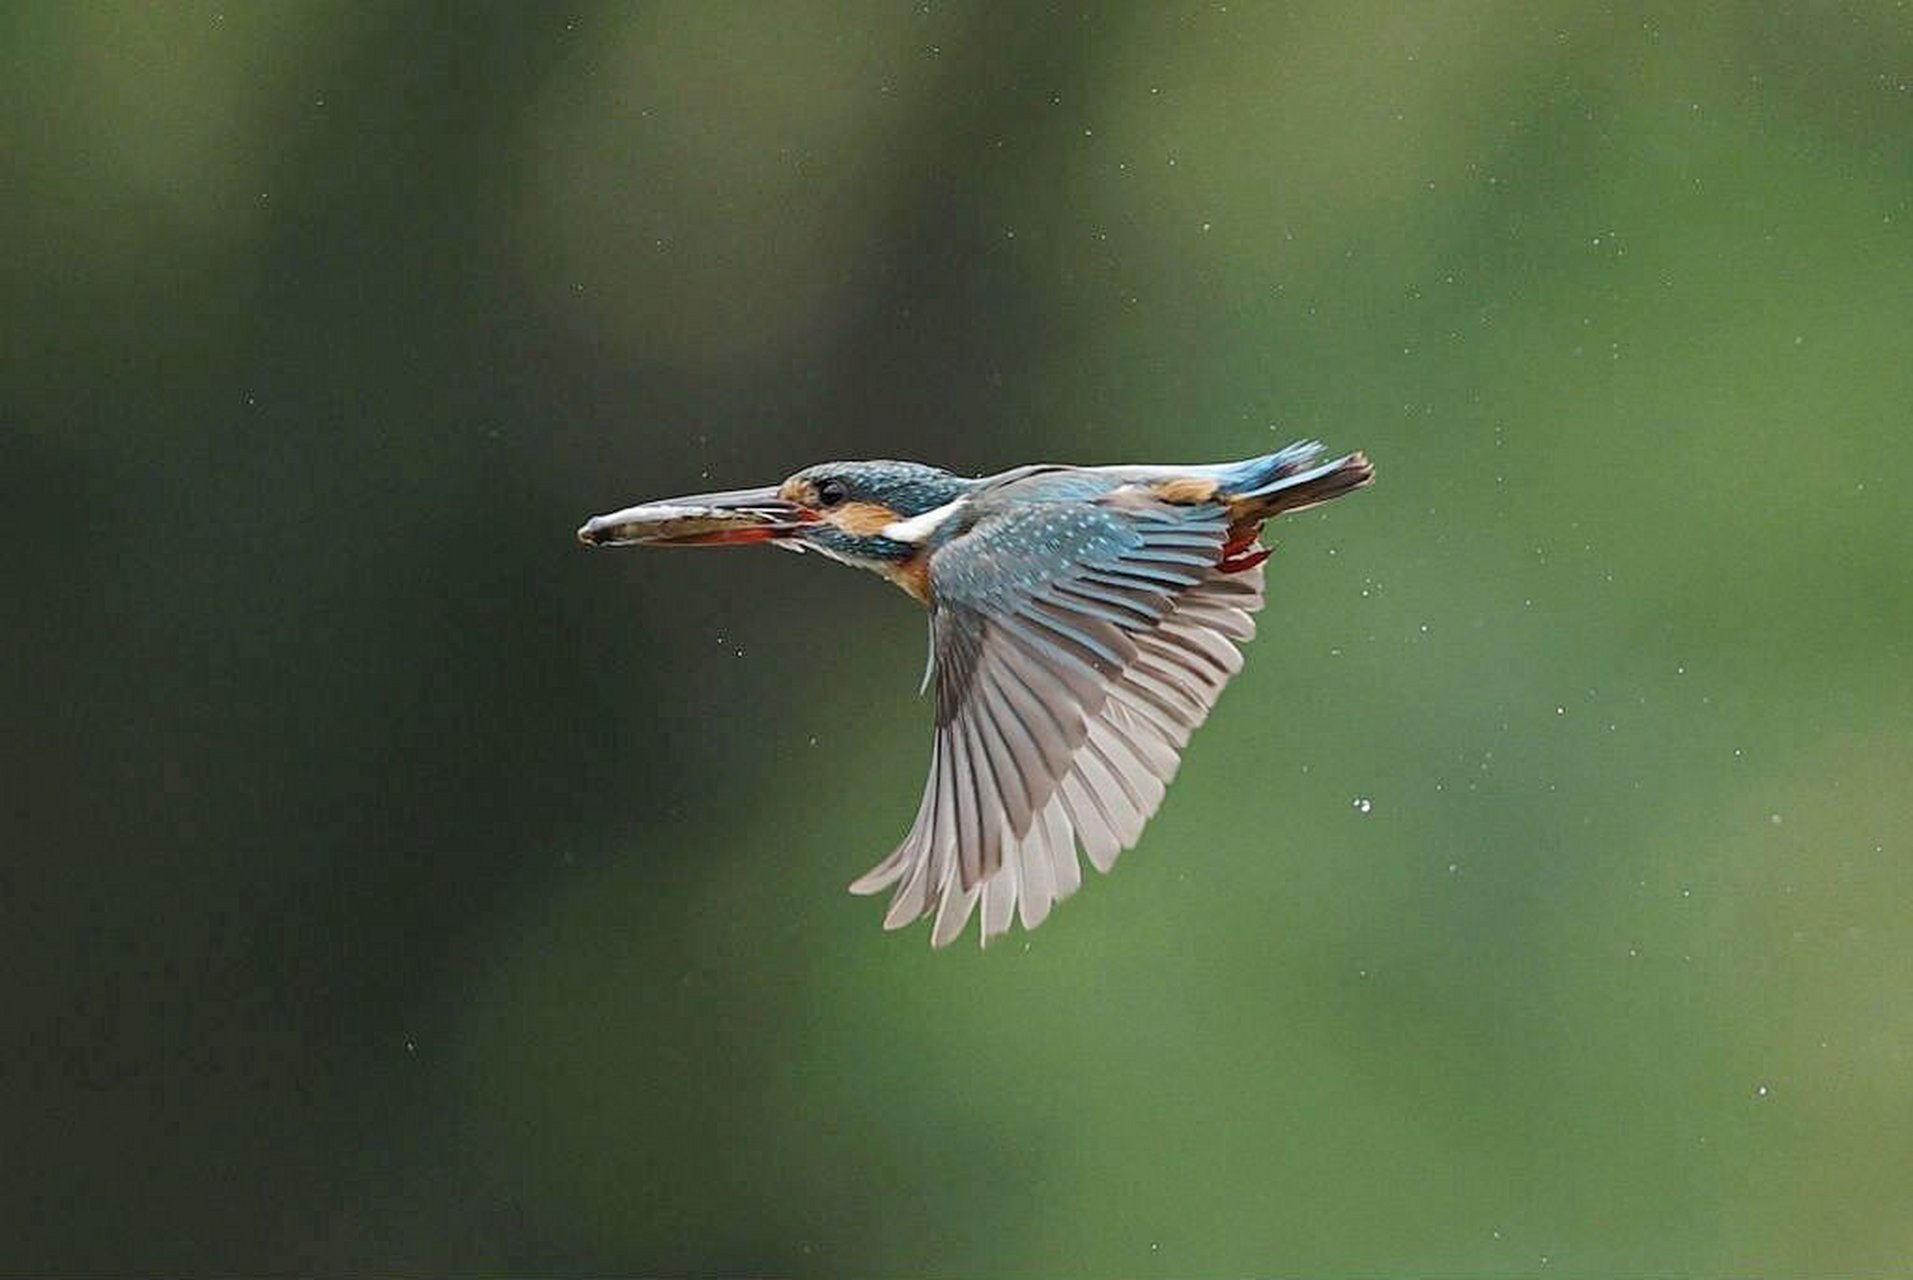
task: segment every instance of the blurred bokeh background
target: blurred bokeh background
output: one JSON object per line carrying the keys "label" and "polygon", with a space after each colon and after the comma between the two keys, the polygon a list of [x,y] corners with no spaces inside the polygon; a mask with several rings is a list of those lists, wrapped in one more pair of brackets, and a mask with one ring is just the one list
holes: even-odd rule
{"label": "blurred bokeh background", "polygon": [[[1176,1275],[1288,1272],[1870,1272],[1913,1257],[1913,576],[1913,18],[1904,4],[937,4],[10,4],[0,16],[0,510],[15,583],[1,623],[5,785],[0,1269]],[[1028,461],[1206,460],[1256,454],[1307,435],[1373,454],[1377,488],[1281,527],[1262,633],[1141,846],[1032,935],[939,954],[842,890],[908,826],[928,752],[921,617],[882,583],[820,562],[759,553],[585,554],[571,536],[581,517],[651,495],[762,482],[827,457],[909,456],[981,473]]]}

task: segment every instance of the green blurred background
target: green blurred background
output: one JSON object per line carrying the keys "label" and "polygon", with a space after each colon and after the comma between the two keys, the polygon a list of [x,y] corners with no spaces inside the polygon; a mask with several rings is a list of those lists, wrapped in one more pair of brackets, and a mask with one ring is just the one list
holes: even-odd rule
{"label": "green blurred background", "polygon": [[[14,601],[4,616],[4,1115],[0,1269],[1117,1275],[1895,1271],[1913,1259],[1913,542],[1913,16],[1904,5],[1229,5],[14,4],[0,14],[0,462]],[[571,533],[584,515],[665,493],[762,482],[827,457],[904,456],[980,473],[1031,460],[1201,460],[1251,455],[1309,435],[1377,460],[1375,489],[1282,526],[1262,633],[1141,846],[1031,936],[939,954],[843,891],[908,825],[928,751],[921,617],[868,576],[766,553],[585,554]]]}

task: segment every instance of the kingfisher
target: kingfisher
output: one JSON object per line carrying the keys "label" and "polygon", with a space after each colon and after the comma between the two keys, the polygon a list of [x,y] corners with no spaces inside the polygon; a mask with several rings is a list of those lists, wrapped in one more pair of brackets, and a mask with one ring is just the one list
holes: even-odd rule
{"label": "kingfisher", "polygon": [[934,731],[927,779],[914,822],[896,849],[849,887],[856,895],[892,891],[883,925],[892,930],[932,916],[931,945],[945,947],[980,913],[983,945],[1007,932],[1015,918],[1031,931],[1082,884],[1080,853],[1102,874],[1138,840],[1178,768],[1181,751],[1239,668],[1265,598],[1263,524],[1273,517],[1308,509],[1372,483],[1373,467],[1360,451],[1322,463],[1323,445],[1309,440],[1257,458],[1208,465],[1028,465],[976,479],[908,460],[844,461],[810,465],[773,487],[706,493],[638,505],[588,519],[577,534],[589,546],[770,546],[817,553],[887,578],[930,611],[930,655],[922,690],[934,689]]}

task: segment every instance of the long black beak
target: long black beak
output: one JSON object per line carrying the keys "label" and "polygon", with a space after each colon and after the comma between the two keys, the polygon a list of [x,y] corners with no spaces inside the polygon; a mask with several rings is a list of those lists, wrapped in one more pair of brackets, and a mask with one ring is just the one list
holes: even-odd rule
{"label": "long black beak", "polygon": [[685,496],[636,506],[590,518],[578,531],[578,540],[587,545],[605,547],[643,545],[730,545],[761,542],[785,536],[815,517],[801,507],[780,497],[776,488],[766,487]]}

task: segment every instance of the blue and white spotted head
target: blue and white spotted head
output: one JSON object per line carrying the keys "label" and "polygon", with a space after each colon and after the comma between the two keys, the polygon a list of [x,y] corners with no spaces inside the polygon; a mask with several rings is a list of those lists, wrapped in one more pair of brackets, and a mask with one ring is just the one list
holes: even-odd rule
{"label": "blue and white spotted head", "polygon": [[1273,454],[1218,465],[1028,466],[976,480],[912,461],[833,462],[804,468],[779,485],[651,502],[592,518],[578,532],[590,546],[768,544],[818,552],[889,579],[929,608],[936,715],[929,775],[912,830],[890,856],[850,886],[855,893],[893,892],[884,923],[893,929],[933,915],[932,942],[944,946],[981,910],[983,942],[1004,933],[1016,917],[1032,929],[1082,884],[1079,850],[1101,872],[1137,842],[1178,767],[1180,751],[1237,669],[1264,600],[1261,529],[1267,519],[1327,502],[1372,482],[1373,468],[1360,452],[1320,463],[1321,445],[1306,441]]}

